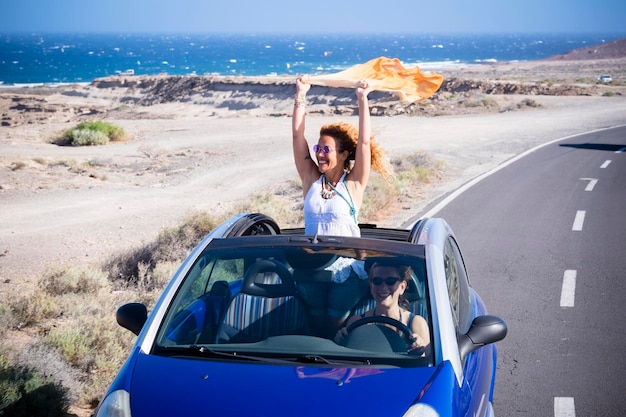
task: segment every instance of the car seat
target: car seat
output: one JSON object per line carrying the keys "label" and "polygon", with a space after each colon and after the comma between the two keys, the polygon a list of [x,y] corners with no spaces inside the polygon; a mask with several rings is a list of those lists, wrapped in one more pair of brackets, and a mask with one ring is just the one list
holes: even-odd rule
{"label": "car seat", "polygon": [[260,341],[272,336],[283,335],[308,334],[308,312],[304,303],[300,298],[290,272],[283,263],[275,260],[264,259],[256,262],[248,268],[244,276],[241,290],[232,299],[225,314],[217,335],[217,343],[243,343]]}
{"label": "car seat", "polygon": [[218,329],[231,298],[231,291],[228,282],[224,280],[218,280],[213,283],[211,289],[203,298],[206,308],[203,329],[196,343],[212,343],[215,339]]}

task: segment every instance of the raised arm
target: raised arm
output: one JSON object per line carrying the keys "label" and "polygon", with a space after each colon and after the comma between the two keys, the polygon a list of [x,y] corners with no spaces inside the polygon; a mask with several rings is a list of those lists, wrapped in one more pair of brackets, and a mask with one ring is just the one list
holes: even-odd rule
{"label": "raised arm", "polygon": [[309,147],[305,137],[306,95],[311,86],[308,82],[309,75],[301,76],[296,79],[296,92],[292,120],[292,139],[294,160],[297,171],[302,181],[303,193],[305,197],[310,187],[320,174],[317,166],[311,157]]}
{"label": "raised arm", "polygon": [[371,150],[370,145],[371,131],[370,110],[369,112],[368,94],[372,91],[369,83],[365,80],[361,80],[356,90],[359,112],[359,135],[356,150],[354,166],[348,178],[353,184],[356,199],[359,200],[359,206],[363,196],[364,191],[369,179],[371,168]]}

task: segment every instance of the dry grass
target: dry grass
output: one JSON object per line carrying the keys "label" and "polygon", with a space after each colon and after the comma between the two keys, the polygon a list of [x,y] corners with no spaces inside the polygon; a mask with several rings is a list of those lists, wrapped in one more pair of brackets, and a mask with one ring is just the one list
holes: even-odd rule
{"label": "dry grass", "polygon": [[132,335],[120,328],[113,319],[116,308],[124,302],[124,298],[136,295],[129,291],[124,296],[112,291],[112,286],[106,274],[102,270],[82,269],[71,267],[49,270],[41,277],[33,294],[11,298],[2,308],[13,329],[24,329],[38,336],[43,344],[59,355],[60,359],[76,371],[79,376],[79,382],[71,387],[73,391],[70,395],[84,405],[90,405],[97,402],[121,365],[133,342]]}

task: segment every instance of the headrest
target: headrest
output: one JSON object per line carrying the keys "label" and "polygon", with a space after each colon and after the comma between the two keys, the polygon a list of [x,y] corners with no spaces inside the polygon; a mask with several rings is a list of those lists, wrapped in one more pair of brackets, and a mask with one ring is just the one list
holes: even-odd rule
{"label": "headrest", "polygon": [[337,255],[325,253],[303,253],[299,251],[298,253],[293,252],[288,254],[287,259],[291,267],[295,270],[322,270],[332,264],[337,259]]}
{"label": "headrest", "polygon": [[230,297],[231,293],[229,285],[227,281],[223,280],[219,280],[214,282],[209,292],[210,297],[211,296],[222,297]]}
{"label": "headrest", "polygon": [[284,264],[274,260],[265,259],[256,262],[248,268],[245,274],[242,285],[241,292],[246,294],[271,298],[290,296],[296,294],[296,288],[290,272]]}

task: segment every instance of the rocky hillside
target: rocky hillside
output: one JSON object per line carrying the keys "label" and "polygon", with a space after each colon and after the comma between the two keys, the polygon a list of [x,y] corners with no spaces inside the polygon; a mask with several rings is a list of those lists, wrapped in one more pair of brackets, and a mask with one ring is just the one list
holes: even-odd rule
{"label": "rocky hillside", "polygon": [[546,60],[551,61],[569,61],[592,60],[617,59],[622,58],[626,58],[626,38],[588,47],[576,49],[564,54],[551,57]]}

